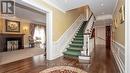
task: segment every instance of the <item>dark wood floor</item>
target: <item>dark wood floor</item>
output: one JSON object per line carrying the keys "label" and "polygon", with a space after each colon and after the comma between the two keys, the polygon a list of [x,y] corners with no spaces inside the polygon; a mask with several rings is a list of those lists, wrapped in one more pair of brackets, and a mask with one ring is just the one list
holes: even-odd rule
{"label": "dark wood floor", "polygon": [[89,73],[119,73],[114,63],[115,63],[112,56],[111,52],[108,49],[106,52],[105,46],[97,45],[99,46],[96,46],[94,54],[94,58],[93,56],[90,67],[88,64],[83,64],[78,61],[79,60],[67,58],[61,57],[55,60],[51,61],[49,61],[45,60],[43,55],[38,56],[30,58],[29,58],[22,60],[7,64],[0,66],[0,73],[37,73],[45,69],[55,66],[63,66],[67,65],[77,67],[86,71]]}

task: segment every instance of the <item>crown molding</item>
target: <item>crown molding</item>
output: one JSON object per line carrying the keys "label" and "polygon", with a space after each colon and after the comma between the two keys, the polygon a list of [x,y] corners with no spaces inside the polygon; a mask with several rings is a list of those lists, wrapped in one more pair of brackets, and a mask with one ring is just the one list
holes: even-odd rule
{"label": "crown molding", "polygon": [[65,13],[67,12],[56,5],[51,2],[47,0],[41,0],[43,1],[49,5],[53,6],[54,7],[64,13]]}

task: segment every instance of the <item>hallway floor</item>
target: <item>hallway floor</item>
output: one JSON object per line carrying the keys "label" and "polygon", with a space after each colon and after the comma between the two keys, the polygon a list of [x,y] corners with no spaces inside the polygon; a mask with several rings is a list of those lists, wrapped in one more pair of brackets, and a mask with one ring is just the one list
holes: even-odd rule
{"label": "hallway floor", "polygon": [[44,56],[42,55],[36,56],[29,58],[18,61],[3,65],[0,66],[0,73],[38,73],[43,70],[51,67],[58,66],[63,66],[67,65],[75,67],[77,67],[86,71],[89,73],[119,73],[114,63],[115,63],[115,62],[111,53],[109,49],[107,52],[105,46],[98,45],[97,47],[96,45],[94,56],[92,59],[92,60],[91,64],[92,63],[88,68],[88,64],[83,64],[78,61],[78,60],[67,58],[61,57],[55,60],[51,61],[49,61],[45,60]]}

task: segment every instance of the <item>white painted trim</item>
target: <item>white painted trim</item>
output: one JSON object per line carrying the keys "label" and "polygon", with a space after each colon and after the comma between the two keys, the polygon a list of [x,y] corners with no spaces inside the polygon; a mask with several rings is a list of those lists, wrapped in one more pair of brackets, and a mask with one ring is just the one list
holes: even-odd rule
{"label": "white painted trim", "polygon": [[121,44],[113,40],[113,42],[120,46],[121,48],[126,49],[124,48],[126,47]]}
{"label": "white painted trim", "polygon": [[66,50],[66,46],[67,48],[75,34],[78,30],[82,24],[84,20],[83,15],[80,15],[76,20],[64,33],[60,38],[59,40],[53,43],[54,47],[53,45],[53,50],[54,48],[56,53],[55,54],[55,58],[57,58],[61,56],[63,56],[63,52]]}
{"label": "white painted trim", "polygon": [[120,73],[124,73],[125,71],[125,47],[121,44],[115,41],[113,41],[112,44],[111,48],[112,46],[111,50],[112,48],[112,52],[116,61],[117,64],[120,71]]}
{"label": "white painted trim", "polygon": [[130,0],[125,0],[125,73],[130,73],[130,48],[129,50],[130,47],[130,43],[129,45],[130,41]]}
{"label": "white painted trim", "polygon": [[66,11],[57,6],[51,2],[47,0],[41,0],[48,4],[52,6],[61,11],[64,13],[66,13]]}
{"label": "white painted trim", "polygon": [[53,46],[52,41],[53,43],[52,35],[53,31],[52,33],[52,23],[53,19],[51,18],[53,18],[53,14],[52,10],[46,9],[46,7],[41,6],[37,4],[32,0],[21,0],[26,3],[30,6],[31,5],[35,7],[39,10],[42,10],[47,12],[46,21],[47,26],[46,24],[47,28],[47,32],[46,30],[47,36],[47,59],[49,60],[53,60],[54,58],[53,59],[54,53],[53,49],[54,51]]}
{"label": "white painted trim", "polygon": [[116,4],[112,13],[112,15],[114,15],[118,4],[118,1],[120,0],[116,0]]}
{"label": "white painted trim", "polygon": [[72,7],[72,8],[65,10],[66,11],[67,11],[78,8],[82,7],[87,5],[88,4],[83,4],[81,5]]}

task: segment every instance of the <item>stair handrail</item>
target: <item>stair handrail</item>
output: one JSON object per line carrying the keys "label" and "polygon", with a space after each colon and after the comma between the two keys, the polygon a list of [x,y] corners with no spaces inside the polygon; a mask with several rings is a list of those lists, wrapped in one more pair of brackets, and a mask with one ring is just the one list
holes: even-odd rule
{"label": "stair handrail", "polygon": [[[84,53],[83,51],[84,55],[90,56],[90,49],[89,48],[90,44],[89,43],[90,39],[90,35],[92,35],[92,31],[91,30],[93,29],[94,25],[95,17],[93,13],[92,13],[87,22],[84,29],[84,44],[83,49]],[[86,33],[86,29],[92,17],[94,17],[94,19],[92,23],[92,26],[90,28],[89,30],[88,28]],[[87,39],[87,40],[86,41],[86,39]]]}
{"label": "stair handrail", "polygon": [[85,32],[86,27],[87,29],[87,24],[88,24],[90,20],[93,15],[93,13],[91,13],[91,15],[88,20],[86,24],[84,30],[84,34]]}

